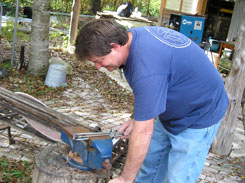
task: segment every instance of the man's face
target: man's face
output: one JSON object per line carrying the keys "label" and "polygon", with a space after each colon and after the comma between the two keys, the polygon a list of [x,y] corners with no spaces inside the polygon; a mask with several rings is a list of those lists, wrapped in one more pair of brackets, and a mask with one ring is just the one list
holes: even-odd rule
{"label": "man's face", "polygon": [[102,67],[106,68],[108,71],[112,71],[120,67],[123,63],[122,54],[121,56],[120,49],[114,48],[112,48],[110,53],[104,56],[91,56],[88,60],[94,63],[95,67],[99,70]]}

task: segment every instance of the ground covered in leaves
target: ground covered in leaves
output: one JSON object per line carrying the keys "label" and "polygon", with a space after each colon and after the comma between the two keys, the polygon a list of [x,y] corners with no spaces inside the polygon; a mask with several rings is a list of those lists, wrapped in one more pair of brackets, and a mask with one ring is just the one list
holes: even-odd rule
{"label": "ground covered in leaves", "polygon": [[31,175],[33,168],[33,163],[32,163],[25,161],[17,161],[5,158],[6,157],[0,157],[0,182],[3,183],[30,183],[31,181]]}
{"label": "ground covered in leaves", "polygon": [[[31,76],[27,74],[26,68],[28,64],[29,50],[29,46],[25,40],[18,40],[16,48],[15,61],[17,62],[13,68],[10,68],[10,51],[9,47],[10,43],[6,40],[2,39],[0,46],[2,48],[4,48],[0,50],[0,69],[4,67],[8,69],[8,77],[4,78],[0,78],[0,86],[14,92],[24,92],[41,99],[42,98],[48,99],[55,98],[59,98],[64,90],[71,87],[71,81],[73,77],[80,77],[85,81],[94,89],[100,92],[104,99],[105,99],[116,107],[119,106],[122,108],[132,110],[133,102],[133,94],[129,92],[125,89],[119,86],[117,82],[111,79],[104,73],[99,71],[92,65],[88,63],[79,61],[72,55],[65,51],[61,48],[53,47],[50,51],[50,57],[58,57],[66,61],[72,66],[73,72],[71,76],[67,76],[68,87],[53,88],[44,85],[45,76]],[[19,61],[20,45],[26,45],[25,60],[25,66],[19,70],[15,69]],[[56,45],[58,43],[52,43]]]}

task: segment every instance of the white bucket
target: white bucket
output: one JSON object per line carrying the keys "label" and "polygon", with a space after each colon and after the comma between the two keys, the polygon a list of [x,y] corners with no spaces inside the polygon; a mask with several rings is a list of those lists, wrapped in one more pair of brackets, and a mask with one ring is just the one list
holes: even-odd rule
{"label": "white bucket", "polygon": [[66,80],[66,70],[67,70],[65,66],[60,64],[51,64],[49,67],[46,77],[45,81],[45,85],[49,86],[50,87],[56,87],[65,86],[67,85]]}

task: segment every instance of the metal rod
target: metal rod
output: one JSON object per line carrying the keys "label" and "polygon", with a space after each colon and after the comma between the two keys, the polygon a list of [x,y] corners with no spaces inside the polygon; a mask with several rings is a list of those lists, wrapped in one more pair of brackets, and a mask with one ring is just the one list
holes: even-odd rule
{"label": "metal rod", "polygon": [[116,137],[117,136],[122,136],[123,134],[123,132],[111,131],[109,132],[97,132],[81,133],[75,133],[73,136],[73,140],[86,140],[90,137],[95,137],[104,136],[106,135],[111,137],[112,138]]}
{"label": "metal rod", "polygon": [[9,142],[10,145],[15,143],[14,139],[12,138],[11,131],[11,127],[9,126],[4,125],[0,125],[0,131],[3,130],[7,129],[8,130],[8,134]]}
{"label": "metal rod", "polygon": [[1,37],[1,32],[2,20],[2,16],[3,12],[2,14],[3,10],[1,2],[0,4],[0,35]]}
{"label": "metal rod", "polygon": [[16,7],[15,22],[14,28],[13,41],[12,45],[11,60],[11,69],[13,66],[14,58],[15,44],[16,34],[18,19],[18,14],[19,4],[19,0],[16,0]]}

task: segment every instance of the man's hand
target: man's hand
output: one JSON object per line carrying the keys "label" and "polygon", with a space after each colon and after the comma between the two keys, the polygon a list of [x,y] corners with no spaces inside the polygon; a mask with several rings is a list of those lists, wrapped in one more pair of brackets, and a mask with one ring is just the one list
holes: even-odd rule
{"label": "man's hand", "polygon": [[132,183],[134,182],[130,182],[128,181],[123,179],[123,177],[119,176],[115,178],[110,180],[109,183]]}
{"label": "man's hand", "polygon": [[132,120],[129,120],[123,123],[124,124],[120,127],[119,132],[124,132],[124,135],[120,137],[123,139],[125,139],[129,138],[130,135],[133,129],[134,125],[134,120],[130,119]]}

